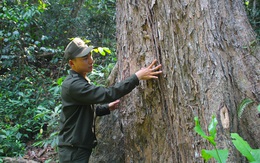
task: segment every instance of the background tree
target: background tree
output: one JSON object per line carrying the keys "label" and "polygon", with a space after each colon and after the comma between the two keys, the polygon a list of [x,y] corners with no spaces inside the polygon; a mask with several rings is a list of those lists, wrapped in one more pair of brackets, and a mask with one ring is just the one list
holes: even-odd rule
{"label": "background tree", "polygon": [[[219,123],[217,127],[218,131],[217,136],[218,148],[227,148],[230,152],[228,162],[239,162],[244,160],[237,152],[231,142],[230,133],[236,132],[249,141],[252,147],[259,148],[260,144],[258,139],[260,135],[259,128],[260,120],[257,116],[256,106],[260,101],[260,87],[259,83],[260,67],[260,59],[256,36],[249,23],[242,1],[181,1],[162,0],[148,1],[128,1],[118,0],[117,5],[117,37],[118,71],[117,81],[122,80],[142,67],[150,63],[155,57],[163,66],[163,75],[157,80],[141,82],[139,87],[121,100],[121,110],[100,122],[99,136],[102,140],[93,158],[94,162],[98,160],[124,162],[203,162],[200,154],[201,148],[206,148],[210,145],[194,133],[194,117],[198,116],[203,126],[207,126],[213,114],[215,114]],[[240,120],[237,115],[237,107],[244,98],[251,98],[255,102],[251,109],[244,113]]]}

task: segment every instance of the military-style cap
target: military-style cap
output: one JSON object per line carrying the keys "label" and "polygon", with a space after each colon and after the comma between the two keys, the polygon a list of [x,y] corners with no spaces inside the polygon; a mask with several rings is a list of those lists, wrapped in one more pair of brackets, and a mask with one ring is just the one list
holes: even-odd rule
{"label": "military-style cap", "polygon": [[87,46],[83,40],[79,38],[74,38],[67,46],[65,50],[65,58],[68,59],[72,59],[80,57],[83,57],[90,53],[91,51],[94,47],[92,46]]}

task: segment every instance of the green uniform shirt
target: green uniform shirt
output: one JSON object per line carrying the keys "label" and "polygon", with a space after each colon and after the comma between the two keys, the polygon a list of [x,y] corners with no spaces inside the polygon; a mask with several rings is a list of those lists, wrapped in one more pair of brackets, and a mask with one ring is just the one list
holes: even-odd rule
{"label": "green uniform shirt", "polygon": [[[104,87],[91,85],[86,79],[71,69],[70,73],[63,82],[62,87],[62,91],[61,95],[62,99],[62,108],[60,116],[60,121],[59,146],[71,146],[80,147],[84,148],[91,149],[95,146],[94,141],[96,140],[95,135],[92,129],[94,116],[94,110],[92,106],[94,104],[99,104],[112,102],[118,99],[132,91],[140,82],[135,74],[129,77],[125,80],[110,87],[106,88]],[[97,116],[105,115],[110,113],[108,105],[99,105],[95,111]]]}

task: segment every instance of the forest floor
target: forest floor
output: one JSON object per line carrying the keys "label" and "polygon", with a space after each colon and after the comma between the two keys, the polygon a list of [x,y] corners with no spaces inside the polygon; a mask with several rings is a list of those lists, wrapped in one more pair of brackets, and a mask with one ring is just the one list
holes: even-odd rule
{"label": "forest floor", "polygon": [[27,146],[25,154],[22,158],[5,158],[2,160],[6,163],[56,163],[58,159],[58,154],[56,150],[49,146],[40,148],[41,147],[35,147],[33,146],[29,143]]}
{"label": "forest floor", "polygon": [[33,160],[40,163],[52,163],[56,162],[57,159],[58,161],[58,154],[56,150],[49,146],[40,148],[41,147],[36,147],[28,145],[27,148],[26,153],[23,158],[27,160]]}

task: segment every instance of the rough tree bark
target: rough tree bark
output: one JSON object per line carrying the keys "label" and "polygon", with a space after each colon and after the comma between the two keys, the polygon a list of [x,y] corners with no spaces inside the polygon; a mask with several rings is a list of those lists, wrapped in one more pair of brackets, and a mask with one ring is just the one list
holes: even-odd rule
{"label": "rough tree bark", "polygon": [[[98,136],[101,140],[92,158],[93,162],[101,161],[128,162],[170,162],[174,163],[203,162],[199,152],[204,148],[212,149],[210,145],[194,132],[194,117],[198,116],[204,129],[208,126],[213,114],[217,116],[218,123],[217,130],[217,138],[218,148],[228,148],[230,152],[228,162],[245,162],[244,158],[236,151],[231,141],[230,133],[237,132],[255,148],[260,148],[260,132],[259,128],[260,120],[257,116],[256,106],[260,101],[260,87],[259,83],[260,65],[259,49],[255,43],[255,36],[248,21],[242,1],[208,0],[186,0],[182,1],[170,0],[153,0],[149,1],[143,0],[132,0],[128,1],[118,0],[117,5],[118,74],[117,81],[122,80],[142,67],[148,65],[155,57],[163,66],[163,73],[158,80],[142,81],[136,89],[128,95],[121,99],[121,110],[114,113],[99,122]],[[244,112],[241,120],[237,116],[237,109],[240,102],[247,96],[256,102]]]}

